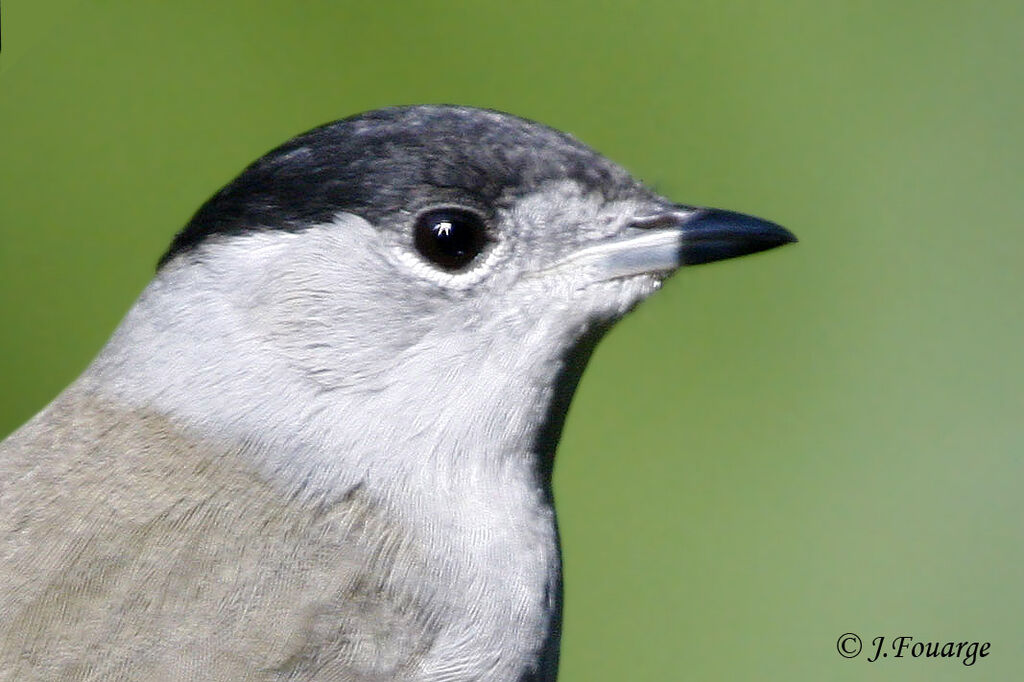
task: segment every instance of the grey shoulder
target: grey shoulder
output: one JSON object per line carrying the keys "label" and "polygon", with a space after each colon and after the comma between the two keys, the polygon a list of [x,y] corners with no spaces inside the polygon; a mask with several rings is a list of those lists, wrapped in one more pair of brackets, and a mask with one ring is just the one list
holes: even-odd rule
{"label": "grey shoulder", "polygon": [[196,653],[191,667],[204,679],[401,679],[429,648],[436,633],[430,606],[421,595],[396,593],[381,577],[381,566],[357,539],[366,534],[386,535],[396,545],[406,544],[382,507],[361,488],[331,503],[301,504],[278,491],[228,448],[196,440],[160,414],[133,415],[130,426],[118,406],[89,395],[66,394],[0,446],[0,667],[0,679],[141,679],[176,669],[182,649]]}

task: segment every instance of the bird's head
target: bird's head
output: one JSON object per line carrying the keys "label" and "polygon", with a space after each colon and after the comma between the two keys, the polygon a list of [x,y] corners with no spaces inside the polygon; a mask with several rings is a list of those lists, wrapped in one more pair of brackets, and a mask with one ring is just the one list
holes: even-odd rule
{"label": "bird's head", "polygon": [[390,368],[410,362],[420,368],[418,379],[433,383],[460,374],[459,364],[481,372],[475,356],[510,354],[558,357],[589,329],[604,328],[657,288],[678,266],[751,253],[794,240],[790,233],[768,222],[727,212],[679,206],[657,195],[621,168],[564,133],[508,114],[456,106],[417,106],[374,111],[315,129],[266,154],[207,202],[175,240],[161,262],[161,272],[210,270],[237,305],[249,309],[251,329],[312,380],[326,389],[390,382]]}

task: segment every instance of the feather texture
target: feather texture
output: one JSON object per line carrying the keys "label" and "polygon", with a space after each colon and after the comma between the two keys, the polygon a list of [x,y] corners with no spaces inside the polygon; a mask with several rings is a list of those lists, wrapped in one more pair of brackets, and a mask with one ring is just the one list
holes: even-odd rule
{"label": "feather texture", "polygon": [[418,544],[358,486],[332,504],[316,504],[282,496],[229,445],[195,441],[160,414],[144,414],[125,421],[122,408],[73,389],[0,446],[0,642],[0,679],[110,680],[115,679],[178,680],[387,680],[412,678],[438,630],[428,597],[419,590],[397,591],[388,574],[399,562],[408,572],[422,568],[414,561],[395,562],[395,553],[413,553]]}

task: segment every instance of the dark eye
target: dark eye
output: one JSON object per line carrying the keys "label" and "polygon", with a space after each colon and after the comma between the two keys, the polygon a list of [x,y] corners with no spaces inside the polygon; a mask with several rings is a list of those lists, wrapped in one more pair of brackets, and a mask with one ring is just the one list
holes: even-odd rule
{"label": "dark eye", "polygon": [[421,255],[444,270],[455,271],[465,268],[482,252],[490,240],[484,221],[476,214],[467,210],[452,208],[444,208],[428,211],[418,217],[415,227],[414,244]]}

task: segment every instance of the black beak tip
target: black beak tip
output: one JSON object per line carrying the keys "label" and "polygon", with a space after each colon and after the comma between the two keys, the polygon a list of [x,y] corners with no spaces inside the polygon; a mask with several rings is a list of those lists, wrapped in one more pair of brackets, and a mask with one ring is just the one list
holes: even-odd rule
{"label": "black beak tip", "polygon": [[685,265],[701,264],[755,253],[798,241],[795,235],[788,230],[770,221],[736,212],[714,209],[701,209],[683,225],[683,242],[680,248],[680,262]]}

